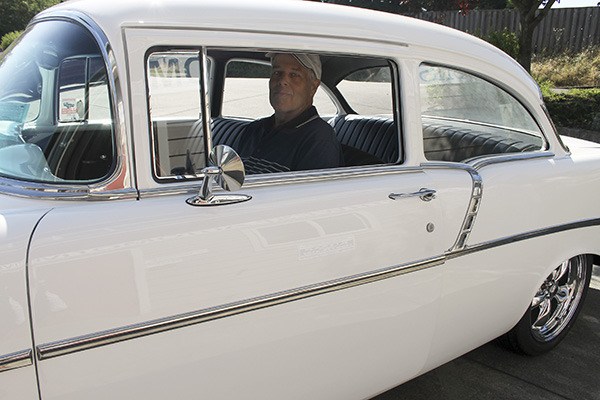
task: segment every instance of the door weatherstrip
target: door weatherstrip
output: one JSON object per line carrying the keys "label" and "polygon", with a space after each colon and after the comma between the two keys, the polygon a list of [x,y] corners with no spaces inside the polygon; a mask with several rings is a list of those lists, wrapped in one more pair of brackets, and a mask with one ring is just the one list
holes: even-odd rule
{"label": "door weatherstrip", "polygon": [[6,355],[0,356],[0,372],[4,372],[10,370],[30,366],[33,364],[32,354],[32,350],[29,349]]}
{"label": "door weatherstrip", "polygon": [[123,327],[41,345],[37,346],[37,356],[40,361],[85,350],[132,339],[193,325],[269,307],[366,284],[441,265],[445,262],[445,256],[440,256],[405,265],[399,265],[337,279],[240,301],[178,315]]}

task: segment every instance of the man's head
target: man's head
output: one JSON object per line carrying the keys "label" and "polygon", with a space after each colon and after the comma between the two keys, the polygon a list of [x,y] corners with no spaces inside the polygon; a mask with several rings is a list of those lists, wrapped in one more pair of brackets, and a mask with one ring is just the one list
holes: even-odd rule
{"label": "man's head", "polygon": [[269,83],[270,98],[270,102],[275,111],[275,116],[276,124],[280,125],[298,116],[305,110],[312,105],[314,95],[320,83],[321,71],[321,63],[318,55],[299,53],[270,53],[272,67],[272,71]]}

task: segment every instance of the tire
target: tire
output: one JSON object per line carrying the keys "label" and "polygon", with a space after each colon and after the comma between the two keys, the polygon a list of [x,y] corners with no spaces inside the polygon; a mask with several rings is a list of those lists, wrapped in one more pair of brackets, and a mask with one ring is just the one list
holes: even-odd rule
{"label": "tire", "polygon": [[533,356],[542,354],[552,349],[562,341],[574,323],[582,307],[589,286],[592,270],[592,257],[588,255],[578,255],[564,262],[552,272],[538,290],[525,314],[512,330],[499,339],[502,344],[519,353]]}

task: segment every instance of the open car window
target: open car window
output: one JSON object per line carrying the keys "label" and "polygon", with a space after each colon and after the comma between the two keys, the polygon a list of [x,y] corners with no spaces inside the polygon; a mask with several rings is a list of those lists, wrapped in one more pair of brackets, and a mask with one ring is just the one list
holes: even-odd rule
{"label": "open car window", "polygon": [[[207,66],[186,59],[198,60],[199,52],[176,50],[158,50],[149,52],[147,60],[147,77],[149,93],[149,113],[152,130],[155,178],[160,181],[168,181],[198,178],[201,171],[207,165],[208,143],[229,145],[239,152],[246,165],[247,175],[312,169],[299,162],[299,168],[279,168],[278,160],[262,159],[270,162],[256,168],[252,167],[253,157],[244,153],[243,136],[252,134],[245,129],[253,122],[264,121],[275,113],[269,99],[269,82],[272,70],[268,53],[285,52],[279,50],[249,51],[206,48]],[[317,161],[315,169],[324,169],[400,163],[399,115],[394,110],[395,83],[393,63],[386,59],[345,55],[317,54],[323,67],[320,85],[313,99],[319,117],[327,127],[341,151],[340,161],[323,168]],[[207,71],[210,115],[203,115],[201,109],[201,78],[203,68]],[[310,147],[310,143],[299,144],[290,139],[289,146],[302,149]],[[207,119],[211,127],[211,137],[208,141],[203,126]],[[302,156],[295,154],[291,158]]]}

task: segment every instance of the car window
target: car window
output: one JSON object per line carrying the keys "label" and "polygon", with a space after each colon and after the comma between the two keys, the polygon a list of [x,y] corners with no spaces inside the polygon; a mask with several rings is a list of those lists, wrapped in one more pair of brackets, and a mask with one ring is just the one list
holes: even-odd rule
{"label": "car window", "polygon": [[[254,119],[271,115],[273,111],[269,102],[268,83],[271,72],[271,66],[267,61],[261,62],[245,60],[235,60],[227,63],[223,97],[222,115],[228,117],[250,118]],[[317,91],[313,103],[321,115],[335,115],[338,110],[321,85]]]}
{"label": "car window", "polygon": [[107,72],[101,51],[91,34],[79,25],[63,21],[43,21],[29,27],[16,43],[8,50],[0,61],[0,174],[13,178],[43,182],[91,183],[107,177],[113,169],[115,160],[114,129],[111,111]]}
{"label": "car window", "polygon": [[[148,53],[146,66],[150,121],[152,132],[154,177],[159,181],[168,182],[175,180],[197,178],[207,162],[208,143],[233,147],[241,156],[248,174],[265,174],[279,172],[389,164],[396,164],[401,158],[399,131],[399,116],[394,111],[394,83],[392,63],[387,59],[350,55],[312,54],[322,65],[320,84],[313,100],[317,113],[296,126],[303,134],[280,137],[282,142],[257,139],[261,134],[246,128],[254,121],[253,129],[266,123],[275,113],[269,99],[269,81],[274,71],[267,53],[290,54],[283,51],[250,51],[206,48],[209,98],[211,137],[208,141],[203,128],[199,52],[187,50],[156,50]],[[304,122],[311,122],[310,128],[303,132]]]}
{"label": "car window", "polygon": [[420,68],[420,82],[421,108],[425,153],[428,159],[446,161],[462,161],[475,157],[486,155],[534,151],[542,149],[544,144],[542,133],[532,116],[518,100],[501,88],[481,78],[465,72],[441,66],[423,65]]}
{"label": "car window", "polygon": [[149,54],[147,60],[147,82],[149,93],[149,114],[152,131],[154,158],[154,174],[156,178],[161,179],[187,175],[194,175],[201,171],[206,165],[205,157],[204,138],[202,127],[200,66],[199,53],[192,51],[157,51]]}

